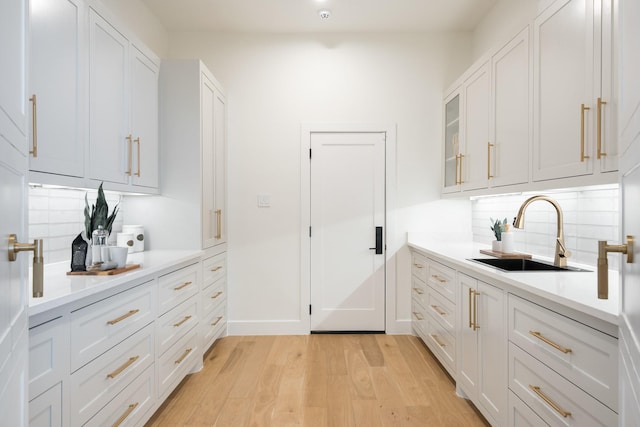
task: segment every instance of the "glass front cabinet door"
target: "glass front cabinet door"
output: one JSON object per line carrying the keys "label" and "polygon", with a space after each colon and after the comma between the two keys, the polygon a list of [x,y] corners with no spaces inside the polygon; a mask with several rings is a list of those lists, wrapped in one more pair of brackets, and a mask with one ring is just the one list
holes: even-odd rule
{"label": "glass front cabinet door", "polygon": [[443,192],[451,192],[460,190],[459,184],[461,183],[460,152],[460,91],[456,90],[445,99],[445,109],[444,150],[444,163]]}

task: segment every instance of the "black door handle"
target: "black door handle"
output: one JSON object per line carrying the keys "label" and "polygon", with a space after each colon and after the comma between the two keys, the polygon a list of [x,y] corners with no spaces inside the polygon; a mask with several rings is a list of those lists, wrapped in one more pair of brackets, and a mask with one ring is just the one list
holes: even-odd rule
{"label": "black door handle", "polygon": [[382,242],[383,238],[382,237],[383,231],[383,227],[376,227],[376,246],[368,249],[377,251],[374,253],[378,254],[382,254],[383,253]]}

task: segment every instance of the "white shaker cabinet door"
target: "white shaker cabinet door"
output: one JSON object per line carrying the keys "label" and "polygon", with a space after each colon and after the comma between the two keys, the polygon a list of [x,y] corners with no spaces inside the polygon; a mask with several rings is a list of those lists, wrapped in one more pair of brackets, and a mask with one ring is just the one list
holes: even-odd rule
{"label": "white shaker cabinet door", "polygon": [[201,160],[202,164],[201,168],[202,172],[202,247],[205,248],[215,246],[216,242],[216,236],[217,216],[215,204],[215,121],[214,115],[216,94],[214,85],[203,72],[201,86],[201,139],[202,155]]}
{"label": "white shaker cabinet door", "polygon": [[85,32],[84,2],[77,0],[31,0],[29,18],[30,49],[29,60],[29,89],[30,113],[33,126],[30,126],[32,144],[37,145],[37,152],[30,157],[30,170],[67,176],[82,177],[84,173],[84,142],[83,131],[86,118],[84,114],[85,74],[83,70],[86,57],[84,48]]}
{"label": "white shaker cabinet door", "polygon": [[463,90],[463,117],[463,130],[461,142],[462,146],[461,152],[462,156],[458,162],[461,169],[461,181],[463,190],[473,190],[487,187],[488,182],[487,163],[487,144],[489,140],[489,116],[490,94],[490,65],[486,63],[464,81]]}
{"label": "white shaker cabinet door", "polygon": [[216,244],[224,243],[227,239],[227,229],[226,190],[227,186],[226,161],[227,144],[226,133],[226,100],[220,92],[216,91],[214,103],[214,129],[215,135],[214,164],[215,182],[214,211],[216,218],[215,230]]}
{"label": "white shaker cabinet door", "polygon": [[116,183],[127,183],[133,167],[131,156],[133,145],[132,137],[128,134],[127,109],[127,79],[129,63],[128,49],[129,43],[127,39],[91,8],[90,13],[90,64],[89,68],[90,90],[90,114],[89,145],[90,169],[88,174],[91,179]]}

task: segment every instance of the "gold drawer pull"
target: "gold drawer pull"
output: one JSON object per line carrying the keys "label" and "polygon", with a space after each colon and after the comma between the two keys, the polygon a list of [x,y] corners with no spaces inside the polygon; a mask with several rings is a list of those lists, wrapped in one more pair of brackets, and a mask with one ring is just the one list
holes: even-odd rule
{"label": "gold drawer pull", "polygon": [[431,334],[432,339],[441,347],[445,347],[446,345],[446,344],[440,341],[438,335],[434,334]]}
{"label": "gold drawer pull", "polygon": [[585,106],[585,104],[581,104],[581,120],[580,143],[580,161],[584,163],[585,159],[590,159],[591,156],[585,155],[585,111],[590,110],[590,107]]}
{"label": "gold drawer pull", "polygon": [[135,409],[139,404],[137,401],[136,403],[132,404],[129,405],[127,409],[116,421],[113,425],[113,427],[119,427],[125,420]]}
{"label": "gold drawer pull", "polygon": [[415,288],[414,286],[413,290],[419,295],[423,295],[424,294],[424,290],[423,292],[420,288]]}
{"label": "gold drawer pull", "polygon": [[217,291],[219,292],[215,292],[217,293],[213,295],[212,294],[211,299],[215,299],[222,294],[224,293],[221,291]]}
{"label": "gold drawer pull", "polygon": [[135,362],[139,357],[140,356],[136,356],[129,358],[125,363],[115,370],[107,375],[106,377],[110,379],[114,379],[115,378],[121,373]]}
{"label": "gold drawer pull", "polygon": [[127,140],[127,170],[125,173],[126,175],[131,176],[132,174],[132,145],[133,143],[132,136],[131,134],[124,138]]}
{"label": "gold drawer pull", "polygon": [[217,231],[216,232],[215,238],[217,239],[221,239],[222,237],[222,209],[218,209],[213,212],[216,214],[217,221],[216,224]]}
{"label": "gold drawer pull", "polygon": [[178,327],[185,323],[187,321],[192,317],[191,315],[187,315],[181,320],[173,325],[174,327]]}
{"label": "gold drawer pull", "polygon": [[35,159],[37,156],[38,149],[37,134],[37,101],[36,94],[33,94],[29,99],[30,102],[32,102],[32,148],[29,152]]}
{"label": "gold drawer pull", "polygon": [[192,348],[189,348],[185,350],[185,351],[179,359],[175,360],[174,364],[180,364],[189,354],[192,350]]}
{"label": "gold drawer pull", "polygon": [[192,281],[189,281],[185,282],[181,285],[177,287],[174,288],[175,292],[176,291],[180,290],[192,284]]}
{"label": "gold drawer pull", "polygon": [[216,272],[222,268],[222,266],[217,266],[209,271],[213,272]]}
{"label": "gold drawer pull", "polygon": [[215,320],[212,324],[211,322],[211,326],[215,326],[214,327],[224,318],[222,316],[218,316],[220,317],[217,317],[216,322]]}
{"label": "gold drawer pull", "polygon": [[435,279],[441,283],[446,283],[448,281],[447,279],[442,277],[438,275],[432,275],[431,277]]}
{"label": "gold drawer pull", "polygon": [[114,325],[131,316],[132,316],[138,312],[139,312],[139,309],[133,309],[135,310],[131,310],[127,313],[115,319],[108,321],[107,324],[112,325]]}
{"label": "gold drawer pull", "polygon": [[536,331],[531,331],[530,329],[529,333],[538,339],[558,350],[566,354],[571,352],[573,351],[569,348],[564,347],[558,344],[543,336],[540,332]]}
{"label": "gold drawer pull", "polygon": [[416,268],[421,269],[424,267],[420,264],[416,263],[413,264]]}
{"label": "gold drawer pull", "polygon": [[539,386],[529,385],[529,388],[535,393],[546,403],[559,414],[565,418],[571,416],[571,412],[565,411],[554,402],[542,392]]}
{"label": "gold drawer pull", "polygon": [[446,312],[442,310],[439,306],[435,305],[431,305],[431,306],[439,315],[443,316],[447,314]]}
{"label": "gold drawer pull", "polygon": [[418,319],[416,320],[424,320],[423,315],[422,317],[421,313],[413,311],[415,312],[413,312],[414,316]]}

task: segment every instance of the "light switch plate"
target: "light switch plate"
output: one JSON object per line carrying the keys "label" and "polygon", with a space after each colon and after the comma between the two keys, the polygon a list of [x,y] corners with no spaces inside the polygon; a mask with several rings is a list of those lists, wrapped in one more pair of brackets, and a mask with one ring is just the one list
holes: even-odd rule
{"label": "light switch plate", "polygon": [[270,207],[270,194],[266,194],[262,193],[257,195],[259,196],[257,197],[258,201],[258,207]]}

